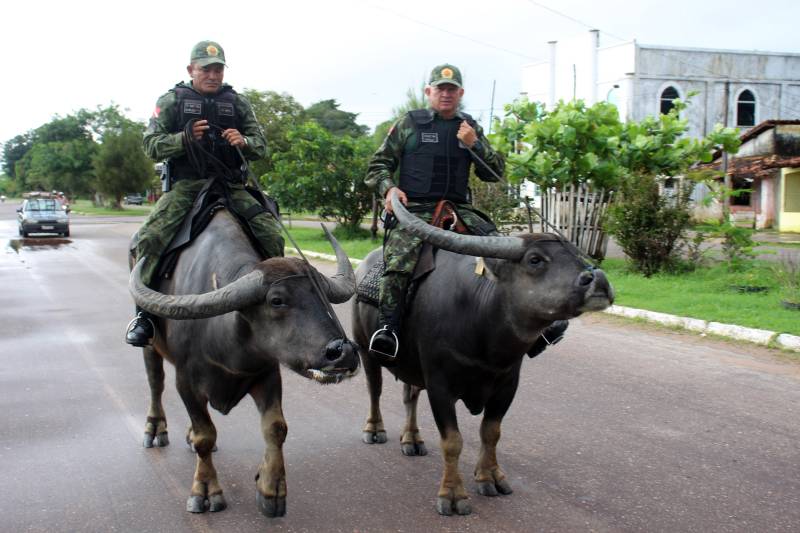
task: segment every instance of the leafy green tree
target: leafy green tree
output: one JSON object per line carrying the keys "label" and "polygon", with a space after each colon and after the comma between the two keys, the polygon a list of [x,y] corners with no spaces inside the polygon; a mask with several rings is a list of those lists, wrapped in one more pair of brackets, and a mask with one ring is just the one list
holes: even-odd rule
{"label": "leafy green tree", "polygon": [[118,132],[112,131],[105,131],[104,140],[93,159],[93,167],[96,175],[95,186],[97,190],[113,200],[115,208],[121,209],[121,201],[125,193],[133,191],[141,191],[149,187],[153,180],[155,173],[153,164],[146,156],[141,147],[141,133],[137,127],[127,127]]}
{"label": "leafy green tree", "polygon": [[[735,152],[739,143],[736,130],[719,126],[703,139],[687,138],[688,121],[679,116],[688,104],[677,100],[669,114],[648,117],[639,122],[621,123],[614,105],[602,102],[588,108],[582,101],[561,102],[549,112],[540,104],[522,100],[506,106],[506,117],[496,125],[493,143],[508,155],[509,176],[514,183],[526,178],[542,186],[564,190],[577,183],[616,191],[615,202],[609,209],[607,226],[637,269],[649,276],[675,262],[674,254],[690,223],[690,196],[695,184],[690,166],[700,161],[707,162],[716,148]],[[665,178],[679,177],[683,179],[671,197],[661,194]]]}
{"label": "leafy green tree", "polygon": [[91,182],[94,175],[91,161],[96,149],[96,145],[91,139],[79,138],[70,140],[46,142],[37,142],[16,165],[18,180],[24,189],[57,190],[66,192],[68,196],[85,195],[92,191]]}
{"label": "leafy green tree", "polygon": [[424,80],[417,89],[409,87],[406,92],[406,100],[400,105],[392,109],[392,118],[377,125],[373,134],[373,139],[376,146],[380,145],[388,134],[389,130],[396,120],[409,111],[417,109],[424,109],[428,107],[428,101],[424,91],[426,84]]}
{"label": "leafy green tree", "polygon": [[339,105],[334,98],[315,103],[306,109],[306,117],[316,122],[321,126],[330,132],[336,135],[348,135],[356,137],[366,135],[368,131],[368,127],[356,123],[357,114],[344,111],[339,109]]}
{"label": "leafy green tree", "polygon": [[33,144],[32,132],[18,135],[3,144],[3,166],[2,168],[6,175],[12,179],[16,178],[16,163],[22,159],[31,148]]}
{"label": "leafy green tree", "polygon": [[123,130],[134,129],[143,133],[145,128],[143,123],[132,120],[125,116],[117,104],[112,104],[105,107],[98,106],[95,110],[91,111],[82,109],[77,113],[78,120],[85,124],[84,128],[96,139],[102,140],[107,133],[120,134]]}
{"label": "leafy green tree", "polygon": [[317,212],[321,216],[334,218],[345,234],[358,235],[362,219],[372,208],[372,193],[364,183],[367,163],[372,151],[372,144],[368,137],[337,136],[313,121],[291,128],[288,133],[289,151],[277,153],[274,157],[275,168],[263,177],[270,194],[285,208],[292,210],[307,210]]}
{"label": "leafy green tree", "polygon": [[618,185],[623,171],[618,161],[618,155],[622,126],[615,106],[604,102],[588,107],[581,101],[561,102],[551,111],[546,111],[542,104],[523,99],[505,106],[506,115],[503,120],[497,119],[491,138],[496,147],[507,155],[507,173],[510,182],[518,184],[527,179],[544,188],[554,187],[560,191],[572,184],[588,183],[597,188],[613,188]]}
{"label": "leafy green tree", "polygon": [[288,131],[306,121],[305,112],[301,104],[288,94],[271,91],[260,92],[255,90],[246,90],[243,94],[247,97],[252,106],[257,120],[264,132],[267,141],[268,153],[264,159],[250,163],[254,175],[261,176],[273,170],[274,166],[273,158],[276,154],[285,152],[289,150]]}

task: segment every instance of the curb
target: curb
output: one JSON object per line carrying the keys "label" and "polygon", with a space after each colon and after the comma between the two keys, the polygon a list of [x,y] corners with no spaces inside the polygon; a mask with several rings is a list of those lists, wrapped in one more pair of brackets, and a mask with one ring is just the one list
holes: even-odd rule
{"label": "curb", "polygon": [[[702,335],[711,334],[728,338],[745,341],[765,346],[774,345],[780,348],[800,352],[800,336],[716,322],[709,322],[704,320],[627,307],[614,305],[602,311],[609,314],[629,318],[640,319],[673,327],[677,327],[698,333]],[[336,262],[336,257],[334,255],[302,250],[302,253],[308,257]],[[356,266],[362,262],[358,259],[349,259]],[[294,249],[286,248],[286,253],[296,253]]]}
{"label": "curb", "polygon": [[711,334],[737,340],[741,340],[765,346],[775,345],[780,348],[796,351],[800,351],[800,336],[781,333],[765,330],[715,322],[708,322],[703,320],[621,306],[613,305],[602,312],[628,318],[636,318],[697,332],[702,335]]}

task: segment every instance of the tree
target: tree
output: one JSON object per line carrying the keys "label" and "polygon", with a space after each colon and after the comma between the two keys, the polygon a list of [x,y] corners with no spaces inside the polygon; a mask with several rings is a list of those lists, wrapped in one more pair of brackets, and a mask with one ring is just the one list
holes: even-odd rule
{"label": "tree", "polygon": [[497,119],[495,123],[495,133],[490,136],[497,149],[507,154],[507,172],[509,181],[519,185],[525,178],[544,188],[554,187],[558,190],[568,189],[570,185],[587,183],[597,188],[614,188],[623,174],[617,158],[622,127],[615,105],[603,102],[587,107],[583,101],[561,102],[551,111],[546,111],[543,104],[523,99],[505,106],[506,115],[503,120]]}
{"label": "tree", "polygon": [[392,118],[377,125],[372,136],[376,146],[380,145],[387,135],[392,125],[402,116],[409,111],[417,109],[425,109],[428,105],[428,101],[424,91],[426,84],[423,80],[417,90],[410,86],[406,92],[406,101],[400,105],[392,109]]}
{"label": "tree", "polygon": [[366,135],[369,127],[355,123],[358,114],[343,111],[339,109],[339,105],[334,98],[315,103],[306,109],[306,116],[330,132],[336,135],[349,135],[355,137]]}
{"label": "tree", "polygon": [[364,183],[367,163],[373,148],[368,137],[337,136],[312,120],[288,130],[289,150],[275,154],[275,169],[264,176],[269,192],[281,205],[291,210],[308,210],[318,212],[321,216],[334,218],[346,234],[355,235],[360,233],[360,225],[363,218],[372,208],[372,193]]}
{"label": "tree", "polygon": [[[648,276],[674,263],[677,242],[684,236],[690,222],[690,194],[694,186],[691,166],[698,161],[710,161],[713,149],[736,151],[739,141],[735,130],[718,126],[704,139],[687,138],[688,121],[679,116],[688,104],[677,99],[670,113],[634,122],[621,123],[614,105],[602,102],[588,108],[582,101],[561,102],[551,111],[545,110],[543,105],[522,100],[506,106],[506,118],[498,122],[493,140],[498,149],[508,153],[509,173],[512,182],[529,179],[543,187],[566,191],[571,185],[586,184],[592,187],[616,191],[614,203],[609,209],[607,229],[615,235],[634,266]],[[661,194],[665,179],[682,178],[671,197]]]}
{"label": "tree", "polygon": [[33,143],[31,131],[29,133],[18,135],[5,143],[3,147],[3,171],[12,179],[16,178],[16,171],[15,167],[17,162],[22,159],[31,148]]}
{"label": "tree", "polygon": [[66,192],[68,196],[83,195],[88,194],[92,191],[91,182],[94,175],[91,161],[96,149],[96,144],[89,139],[82,138],[68,140],[39,143],[35,143],[32,147],[16,165],[18,183],[22,185],[24,190],[34,189],[43,190],[57,190]]}
{"label": "tree", "polygon": [[96,189],[114,200],[114,207],[121,210],[121,200],[125,193],[132,191],[140,191],[150,186],[155,175],[153,163],[146,157],[141,147],[141,132],[136,127],[127,127],[118,132],[110,131],[105,131],[104,140],[93,160],[94,171],[97,177],[95,184]]}
{"label": "tree", "polygon": [[248,90],[243,93],[252,105],[257,120],[262,129],[267,140],[268,153],[264,159],[249,163],[255,176],[261,176],[273,170],[274,166],[273,159],[275,155],[289,150],[288,131],[306,121],[304,108],[293,97],[285,93],[279,93],[272,91],[261,92],[254,90]]}

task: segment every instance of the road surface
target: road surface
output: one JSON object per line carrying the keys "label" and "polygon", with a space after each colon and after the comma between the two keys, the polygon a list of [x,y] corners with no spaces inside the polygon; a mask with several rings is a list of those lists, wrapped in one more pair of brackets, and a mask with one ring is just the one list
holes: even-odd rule
{"label": "road surface", "polygon": [[[403,414],[400,383],[385,379],[383,411],[390,442],[367,446],[359,440],[368,405],[363,374],[341,385],[320,386],[284,369],[284,412],[290,428],[285,447],[289,495],[287,517],[270,520],[257,513],[253,478],[264,451],[256,410],[248,397],[227,416],[212,412],[220,436],[215,461],[229,506],[223,513],[196,515],[185,512],[195,460],[182,441],[188,418],[172,384],[175,374],[168,365],[165,401],[172,444],[160,450],[140,447],[149,395],[140,352],[122,341],[133,308],[127,290],[126,243],[142,219],[73,217],[71,239],[18,239],[13,204],[0,205],[0,471],[0,531],[44,531],[304,531],[799,531],[800,519],[800,366],[783,360],[768,349],[631,324],[601,315],[573,320],[565,341],[524,364],[518,394],[504,424],[497,455],[515,491],[508,497],[489,498],[477,495],[471,476],[479,448],[478,423],[459,403],[460,426],[465,440],[461,463],[474,514],[464,517],[439,517],[434,508],[441,468],[438,438],[425,395],[420,402],[420,424],[430,452],[426,457],[403,457],[398,446]],[[349,330],[349,307],[338,306],[344,326]]]}

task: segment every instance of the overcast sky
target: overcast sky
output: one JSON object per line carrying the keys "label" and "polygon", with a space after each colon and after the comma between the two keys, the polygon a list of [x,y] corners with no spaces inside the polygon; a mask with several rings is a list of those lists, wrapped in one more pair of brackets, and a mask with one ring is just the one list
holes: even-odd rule
{"label": "overcast sky", "polygon": [[146,121],[158,96],[184,78],[192,44],[204,39],[217,40],[224,48],[229,67],[224,80],[235,87],[288,92],[305,106],[323,99],[335,98],[344,110],[359,113],[359,122],[372,127],[389,117],[392,107],[404,102],[406,89],[418,86],[437,63],[451,62],[464,73],[466,110],[486,124],[491,106],[492,84],[496,81],[495,114],[520,91],[520,66],[547,58],[547,41],[565,39],[593,28],[601,29],[601,46],[635,38],[641,43],[691,47],[800,52],[800,0],[763,0],[758,2],[665,0],[508,0],[441,2],[417,0],[294,0],[286,2],[130,1],[103,2],[18,0],[2,4],[4,48],[0,142],[81,108],[119,104],[131,118]]}

